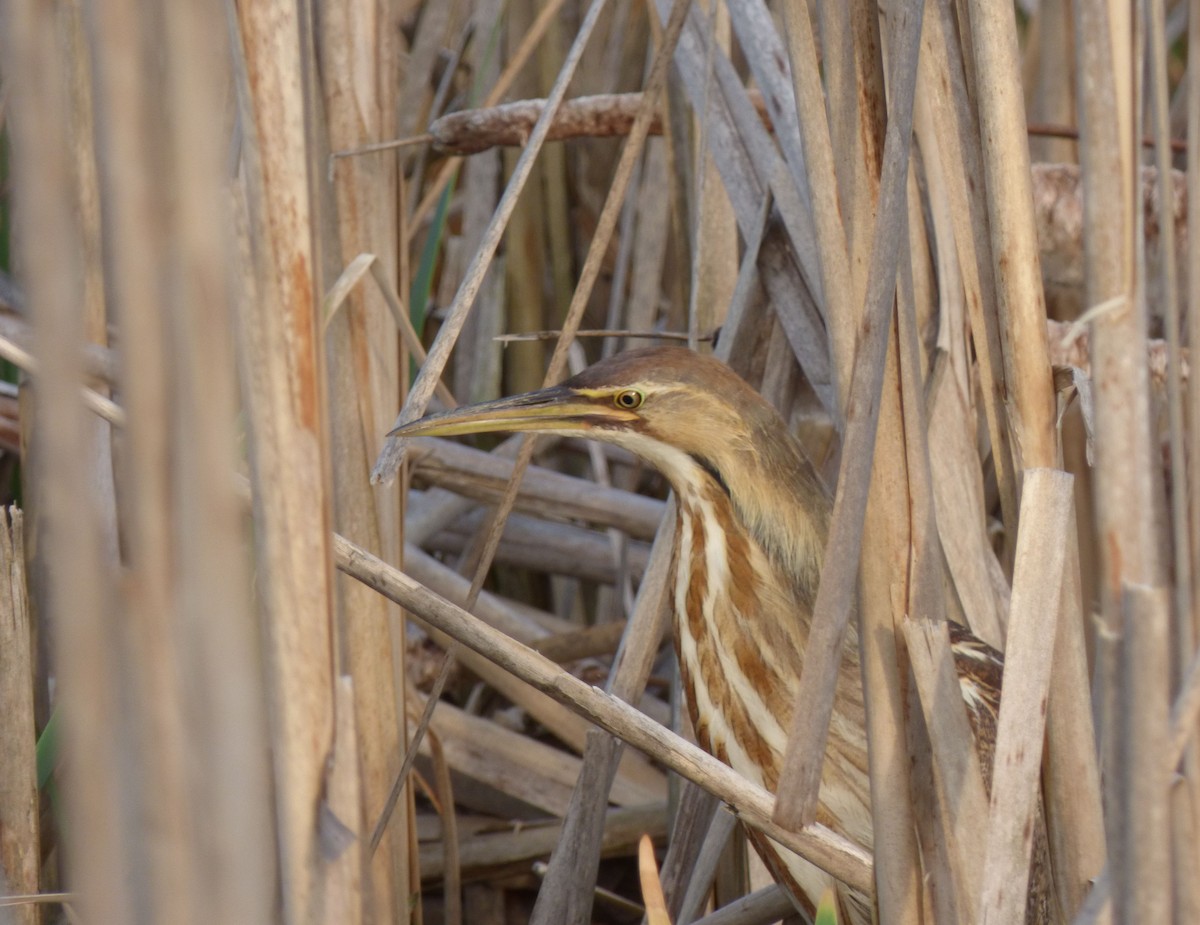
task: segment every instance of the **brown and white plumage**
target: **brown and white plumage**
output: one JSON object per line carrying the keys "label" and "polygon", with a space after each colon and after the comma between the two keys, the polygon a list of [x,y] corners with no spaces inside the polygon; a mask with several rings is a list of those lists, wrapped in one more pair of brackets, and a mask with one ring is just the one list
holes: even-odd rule
{"label": "brown and white plumage", "polygon": [[[578,389],[599,389],[604,383],[621,382],[644,393],[640,427],[590,435],[617,443],[650,461],[668,480],[676,494],[677,526],[674,575],[675,644],[692,723],[700,746],[770,792],[777,789],[821,566],[831,506],[826,491],[775,410],[723,364],[677,347],[628,353],[586,371],[565,385]],[[863,705],[856,640],[848,639],[831,726],[818,820],[864,846],[872,842]],[[763,839],[755,841],[777,877],[785,878],[811,912],[831,877],[811,864]],[[870,922],[870,899],[846,894],[841,902],[850,922]],[[680,427],[680,421],[697,422],[697,427]]]}
{"label": "brown and white plumage", "polygon": [[[633,351],[599,363],[557,387],[433,416],[395,431],[399,435],[471,433],[485,431],[532,431],[584,436],[622,446],[649,462],[667,478],[676,495],[678,517],[673,591],[675,644],[692,721],[700,745],[749,779],[773,792],[777,787],[820,574],[831,509],[830,496],[777,412],[732,371],[715,359],[671,347]],[[872,840],[863,699],[857,641],[851,627],[842,658],[820,794],[819,821],[870,849]],[[775,874],[810,913],[827,885],[837,887],[844,922],[866,925],[872,921],[872,900],[838,883],[810,863],[761,837],[754,842]],[[994,725],[1001,663],[996,655],[961,629],[954,630],[965,699],[974,724]]]}

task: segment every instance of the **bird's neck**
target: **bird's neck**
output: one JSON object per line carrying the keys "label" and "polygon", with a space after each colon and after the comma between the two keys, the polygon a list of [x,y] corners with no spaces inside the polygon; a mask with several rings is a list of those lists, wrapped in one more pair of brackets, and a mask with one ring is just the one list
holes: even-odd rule
{"label": "bird's neck", "polygon": [[770,708],[792,696],[808,629],[777,570],[739,522],[729,495],[713,479],[704,478],[677,488],[677,525],[674,603],[676,648],[696,736],[703,747],[769,789],[776,787],[786,732]]}
{"label": "bird's neck", "polygon": [[[714,754],[772,791],[776,785],[807,645],[829,515],[829,501],[803,457],[798,457],[787,479],[717,479],[698,463],[673,484],[677,495],[678,525],[674,593],[675,639],[683,679],[700,743]],[[835,709],[838,728],[860,728],[864,718],[856,642],[848,638],[837,686]],[[854,742],[840,741],[831,745],[832,765],[848,775],[865,764],[865,752]],[[869,836],[869,819],[865,811],[856,814],[855,837]],[[859,808],[866,806],[865,792],[855,794]]]}
{"label": "bird's neck", "polygon": [[[709,461],[712,468],[723,474],[729,502],[737,522],[747,534],[764,552],[778,571],[793,581],[796,598],[810,608],[817,589],[827,536],[831,505],[827,492],[793,439],[786,432],[762,436],[754,441],[756,453],[740,453],[736,450]],[[739,472],[737,478],[730,477],[730,472]]]}

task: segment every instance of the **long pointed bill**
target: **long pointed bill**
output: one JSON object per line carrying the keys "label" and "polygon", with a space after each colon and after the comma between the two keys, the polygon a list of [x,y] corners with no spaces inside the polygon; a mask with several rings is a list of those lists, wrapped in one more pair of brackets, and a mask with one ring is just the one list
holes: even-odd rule
{"label": "long pointed bill", "polygon": [[446,436],[493,432],[518,432],[555,431],[561,433],[581,433],[598,426],[612,426],[635,420],[637,416],[631,412],[622,410],[599,398],[564,386],[556,386],[517,396],[460,407],[454,410],[431,415],[414,422],[392,429],[388,437]]}

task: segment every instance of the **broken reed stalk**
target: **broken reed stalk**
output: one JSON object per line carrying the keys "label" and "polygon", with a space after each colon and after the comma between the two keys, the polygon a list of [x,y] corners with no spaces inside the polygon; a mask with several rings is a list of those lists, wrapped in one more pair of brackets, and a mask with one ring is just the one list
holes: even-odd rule
{"label": "broken reed stalk", "polygon": [[1065,910],[1081,909],[1090,885],[1105,867],[1106,853],[1100,766],[1094,722],[1087,649],[1088,626],[1081,583],[1078,528],[1078,510],[1075,527],[1066,536],[1067,547],[1060,610],[1054,645],[1054,669],[1051,675],[1043,769],[1046,815],[1051,857],[1060,907]]}
{"label": "broken reed stalk", "polygon": [[[989,89],[977,97],[986,185],[992,263],[1003,352],[1007,418],[1014,471],[1057,468],[1061,456],[1055,418],[1055,400],[1050,377],[1043,273],[1040,265],[1028,146],[1023,132],[1026,120],[1013,11],[992,4],[971,22],[977,86]],[[1058,827],[1051,837],[1051,854],[1058,868],[1056,882],[1066,915],[1073,914],[1085,879],[1096,875],[1104,861],[1095,839],[1103,831],[1094,755],[1094,730],[1084,708],[1085,692],[1066,688],[1086,681],[1086,671],[1067,672],[1073,663],[1066,661],[1052,708],[1042,699],[1043,713],[1054,712],[1053,727],[1060,737],[1048,745],[1045,767],[1059,772],[1044,775],[1045,818]],[[1002,704],[997,746],[982,913],[986,921],[1009,921],[1024,908],[1030,853],[1029,838],[1019,839],[1020,829],[1007,824],[1022,799],[1034,798],[1027,818],[1035,817],[1039,803],[1035,787],[1017,777],[1000,751],[1001,739],[1013,733]],[[1012,627],[1019,625],[1017,576],[1014,572],[1009,638],[1006,648],[1005,695],[1016,684],[1015,698],[1049,697],[1045,686],[1038,692],[1037,656],[1076,651],[1069,647],[1079,624],[1059,628],[1067,639],[1048,631],[1043,652],[1013,649]],[[1015,542],[1020,545],[1029,529],[1058,528],[1059,545],[1071,545],[1074,519],[1067,496],[1066,524],[1047,524],[1047,511],[1030,506],[1032,524],[1025,525],[1029,473],[1019,484],[1021,511]],[[1053,596],[1043,601],[1039,622],[1052,628],[1058,623],[1062,587],[1075,588],[1076,577],[1051,577]],[[1047,475],[1040,473],[1035,487],[1063,503],[1045,483]],[[1072,766],[1078,773],[1064,779],[1062,770]],[[997,805],[1006,806],[1003,824],[997,816]],[[1037,762],[1022,769],[1037,777]]]}
{"label": "broken reed stalk", "polygon": [[1020,921],[1026,906],[1032,853],[1040,801],[1039,786],[1051,667],[1062,591],[1069,531],[1073,530],[1073,478],[1059,470],[1031,469],[1023,473],[1023,491],[1015,558],[1012,600],[1005,657],[1005,683],[997,725],[980,908],[982,922],[995,924]]}

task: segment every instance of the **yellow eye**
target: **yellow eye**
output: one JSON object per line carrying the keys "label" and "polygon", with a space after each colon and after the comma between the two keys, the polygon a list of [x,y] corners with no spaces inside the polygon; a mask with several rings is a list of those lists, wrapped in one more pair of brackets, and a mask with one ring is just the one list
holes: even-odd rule
{"label": "yellow eye", "polygon": [[633,389],[627,389],[616,394],[613,399],[615,406],[624,410],[632,410],[637,408],[643,403],[644,397],[642,393]]}

